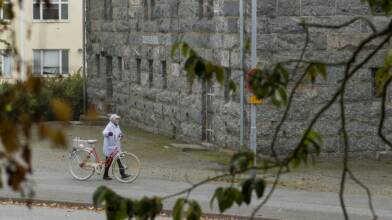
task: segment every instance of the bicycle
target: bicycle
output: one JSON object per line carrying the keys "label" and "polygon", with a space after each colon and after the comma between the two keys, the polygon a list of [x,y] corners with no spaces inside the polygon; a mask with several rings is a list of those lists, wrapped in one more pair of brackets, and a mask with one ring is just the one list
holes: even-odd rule
{"label": "bicycle", "polygon": [[[100,160],[98,154],[94,145],[98,140],[83,140],[79,138],[76,138],[72,141],[74,142],[73,147],[69,155],[69,170],[71,175],[76,179],[81,181],[89,179],[94,173],[101,175],[105,168],[106,163],[111,163],[112,172],[113,176],[119,181],[125,183],[130,183],[136,180],[140,173],[140,162],[137,156],[131,153],[122,151],[123,152],[118,151],[117,149],[111,154],[107,160]],[[124,172],[129,173],[131,177],[123,179],[120,173],[120,169],[124,169]],[[117,160],[121,162],[123,168],[121,168]],[[90,146],[86,146],[87,143]]]}

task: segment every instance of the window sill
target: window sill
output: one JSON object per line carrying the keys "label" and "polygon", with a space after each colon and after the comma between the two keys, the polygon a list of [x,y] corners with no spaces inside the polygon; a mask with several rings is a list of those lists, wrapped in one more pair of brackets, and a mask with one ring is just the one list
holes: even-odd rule
{"label": "window sill", "polygon": [[70,20],[57,20],[51,19],[53,20],[33,20],[32,24],[33,23],[70,23]]}

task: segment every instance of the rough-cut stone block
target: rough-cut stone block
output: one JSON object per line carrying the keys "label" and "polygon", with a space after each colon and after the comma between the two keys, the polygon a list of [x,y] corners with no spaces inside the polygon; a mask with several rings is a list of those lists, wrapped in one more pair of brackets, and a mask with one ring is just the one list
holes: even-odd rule
{"label": "rough-cut stone block", "polygon": [[280,16],[299,16],[300,14],[300,0],[276,0],[278,1],[277,6],[277,15]]}
{"label": "rough-cut stone block", "polygon": [[355,16],[366,15],[370,15],[370,10],[367,4],[360,1],[352,0],[339,0],[338,2],[337,0],[336,11],[336,15]]}

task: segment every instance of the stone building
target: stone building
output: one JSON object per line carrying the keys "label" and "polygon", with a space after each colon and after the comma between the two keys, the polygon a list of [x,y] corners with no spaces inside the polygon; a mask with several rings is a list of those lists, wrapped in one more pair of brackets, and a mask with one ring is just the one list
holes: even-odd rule
{"label": "stone building", "polygon": [[[239,95],[230,93],[226,84],[222,86],[217,84],[209,85],[196,82],[193,86],[189,85],[180,59],[170,59],[171,44],[180,39],[187,42],[204,57],[224,66],[228,76],[239,83],[239,0],[88,0],[87,7],[88,98],[90,102],[95,104],[104,112],[115,112],[123,116],[130,125],[154,132],[185,140],[209,142],[224,147],[239,148]],[[350,20],[356,16],[367,16],[380,29],[386,26],[389,20],[384,17],[376,15],[371,16],[369,8],[358,0],[258,0],[258,31],[257,42],[258,66],[266,66],[275,62],[298,57],[304,44],[305,34],[298,22],[303,19],[307,22],[326,24],[339,24]],[[375,96],[374,87],[374,72],[383,62],[386,50],[384,48],[378,55],[363,67],[348,86],[347,97],[348,128],[350,132],[353,151],[364,152],[373,151],[384,147],[377,135],[377,127],[380,108],[380,98]],[[313,87],[303,86],[295,98],[295,102],[281,133],[278,149],[284,151],[291,149],[312,117],[330,98],[342,78],[342,67],[330,66],[327,80],[318,80]],[[348,58],[357,44],[372,31],[364,21],[359,20],[344,28],[334,30],[310,28],[311,40],[305,58],[323,60],[329,62],[342,62]],[[323,115],[315,129],[323,133],[325,138],[324,153],[338,153],[342,151],[339,118],[339,109],[337,103]],[[282,110],[265,103],[257,108],[258,138],[258,147],[262,150],[266,150],[272,136],[274,129],[281,117]],[[246,36],[250,31],[250,0],[246,0]],[[249,105],[246,105],[245,112],[246,123],[245,140],[249,138]],[[369,49],[375,47],[375,42],[368,45]]]}

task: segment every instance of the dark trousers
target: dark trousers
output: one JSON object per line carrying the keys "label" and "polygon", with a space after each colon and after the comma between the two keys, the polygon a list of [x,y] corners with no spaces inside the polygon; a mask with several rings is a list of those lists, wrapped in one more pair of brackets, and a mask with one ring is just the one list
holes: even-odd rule
{"label": "dark trousers", "polygon": [[[119,159],[117,159],[117,162],[119,167],[120,175],[123,176],[125,175],[125,171],[124,167]],[[105,165],[105,169],[104,176],[107,177],[108,175],[109,169],[111,164],[111,160],[109,163],[108,161]],[[106,157],[106,161],[110,158]]]}

